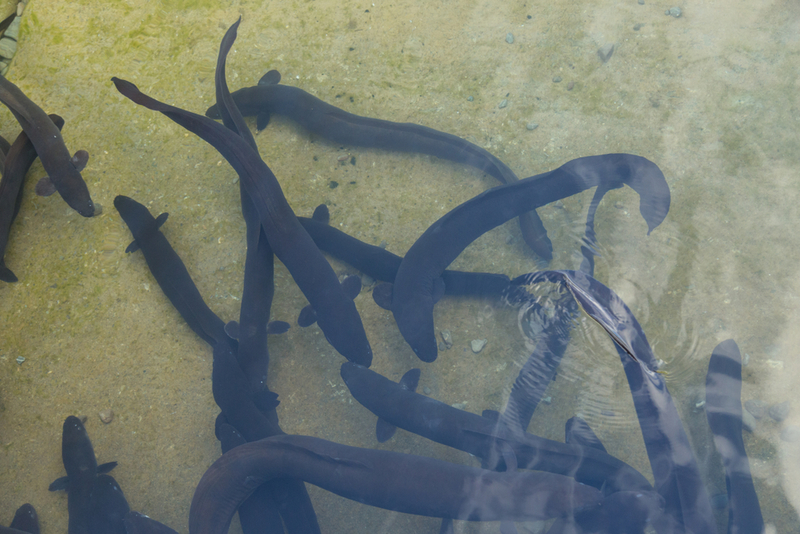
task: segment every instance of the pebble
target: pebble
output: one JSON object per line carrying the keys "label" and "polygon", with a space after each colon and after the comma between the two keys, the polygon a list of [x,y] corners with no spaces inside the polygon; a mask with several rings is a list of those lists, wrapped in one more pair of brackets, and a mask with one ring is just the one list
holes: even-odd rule
{"label": "pebble", "polygon": [[774,405],[769,408],[768,412],[771,418],[778,422],[781,422],[787,418],[789,414],[790,410],[790,405],[789,401],[785,401],[785,402]]}
{"label": "pebble", "polygon": [[728,497],[726,493],[718,493],[711,497],[711,504],[713,509],[720,510],[725,509],[728,505]]}
{"label": "pebble", "polygon": [[682,13],[682,10],[678,7],[672,7],[665,11],[665,15],[668,15],[677,18],[681,17]]}
{"label": "pebble", "polygon": [[745,410],[751,414],[756,419],[760,419],[766,414],[768,406],[766,402],[759,400],[752,399],[748,400],[744,403]]}
{"label": "pebble", "polygon": [[556,76],[551,80],[555,83],[560,83],[562,81],[562,77],[560,76]]}
{"label": "pebble", "polygon": [[423,387],[423,393],[426,395],[430,395],[432,391],[428,386],[424,386],[426,387]]}
{"label": "pebble", "polygon": [[21,356],[18,356],[16,359],[17,364],[20,365],[25,361],[25,358]]}
{"label": "pebble", "polygon": [[100,419],[104,424],[108,424],[112,422],[113,420],[114,414],[112,410],[110,409],[106,409],[101,411],[100,411],[98,415]]}
{"label": "pebble", "polygon": [[783,441],[792,443],[795,442],[800,441],[800,427],[793,425],[789,425],[784,428],[781,432],[780,437]]}
{"label": "pebble", "polygon": [[469,96],[468,95],[467,100],[470,102],[474,101],[474,97],[473,96]]}
{"label": "pebble", "polygon": [[612,56],[615,49],[615,45],[613,43],[609,43],[600,48],[597,52],[599,57],[603,63],[606,63]]}
{"label": "pebble", "polygon": [[451,333],[449,330],[441,330],[440,334],[445,345],[447,349],[451,348],[453,344]]}
{"label": "pebble", "polygon": [[538,123],[530,122],[526,124],[526,129],[530,131],[532,131],[539,127]]}
{"label": "pebble", "polygon": [[471,341],[471,350],[476,354],[481,352],[486,345],[488,341],[487,339],[477,339]]}
{"label": "pebble", "polygon": [[498,108],[501,109],[507,107],[508,103],[508,99],[504,99],[499,103]]}
{"label": "pebble", "polygon": [[542,399],[542,402],[548,405],[550,405],[552,402],[552,398],[551,396],[547,396]]}
{"label": "pebble", "polygon": [[461,410],[462,410],[467,407],[467,402],[463,402],[459,403],[455,403],[450,406],[452,407]]}
{"label": "pebble", "polygon": [[745,353],[742,358],[742,366],[748,366],[750,359],[750,355],[747,353]]}
{"label": "pebble", "polygon": [[506,36],[505,39],[508,44],[513,44],[514,42],[514,38],[513,34],[509,32]]}
{"label": "pebble", "polygon": [[643,0],[638,0],[638,4],[640,5],[644,5],[645,3],[645,1]]}
{"label": "pebble", "polygon": [[641,23],[638,23],[634,25],[633,28],[634,31],[638,31],[645,25]]}
{"label": "pebble", "polygon": [[567,86],[567,90],[570,91],[574,88],[575,84],[575,82],[574,81],[570,81]]}
{"label": "pebble", "polygon": [[751,413],[746,410],[742,411],[742,423],[744,430],[745,430],[751,433],[755,431],[757,424],[755,417]]}

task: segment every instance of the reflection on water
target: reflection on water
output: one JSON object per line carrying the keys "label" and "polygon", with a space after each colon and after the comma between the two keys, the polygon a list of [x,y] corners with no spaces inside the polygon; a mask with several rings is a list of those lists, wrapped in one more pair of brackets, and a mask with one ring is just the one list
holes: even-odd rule
{"label": "reflection on water", "polygon": [[[64,116],[66,145],[91,153],[84,176],[103,215],[86,221],[56,197],[36,198],[32,188],[44,171],[35,163],[5,259],[21,281],[0,287],[0,523],[25,501],[35,504],[46,532],[66,532],[66,496],[47,492],[48,483],[61,475],[60,427],[67,414],[85,415],[99,462],[118,461],[114,474],[134,508],[185,532],[193,487],[220,451],[212,433],[216,409],[210,391],[211,351],[184,324],[157,287],[140,254],[124,254],[130,235],[111,204],[122,193],[170,216],[163,230],[188,267],[210,307],[226,321],[237,317],[245,248],[236,174],[212,148],[163,117],[124,100],[112,87],[110,76],[124,77],[163,101],[200,113],[214,100],[213,73],[220,36],[242,14],[237,44],[227,61],[230,88],[252,85],[269,69],[280,69],[284,81],[356,114],[419,123],[462,136],[501,157],[519,176],[535,175],[579,156],[618,151],[644,155],[663,169],[673,196],[667,220],[647,237],[635,193],[626,188],[610,191],[598,209],[596,277],[617,292],[637,316],[659,358],[712,495],[726,491],[723,472],[700,406],[709,356],[718,342],[732,337],[748,357],[741,398],[775,404],[790,400],[790,414],[781,424],[764,415],[744,437],[765,519],[778,533],[798,532],[800,442],[785,441],[787,427],[800,425],[798,335],[798,156],[800,9],[794,2],[681,5],[681,18],[663,14],[671,5],[609,2],[539,5],[509,2],[277,2],[143,1],[30,3],[9,78],[48,111]],[[317,204],[328,203],[334,226],[402,255],[424,229],[445,212],[496,183],[494,179],[462,166],[426,157],[339,146],[313,137],[288,121],[276,117],[256,141],[298,215],[310,215]],[[393,320],[364,290],[356,300],[375,354],[374,370],[396,381],[409,367],[422,367],[421,391],[472,412],[501,409],[529,350],[516,322],[518,310],[483,301],[444,298],[435,309],[436,326],[451,331],[454,345],[430,365],[419,362],[400,337]],[[354,445],[421,454],[476,466],[476,459],[404,432],[379,446],[374,439],[375,418],[352,400],[338,373],[341,360],[317,329],[293,327],[287,334],[270,337],[270,387],[280,395],[279,413],[284,430]],[[581,413],[611,453],[651,477],[620,359],[602,330],[584,315],[578,321],[560,368],[531,421],[529,432],[562,441],[566,419]],[[440,522],[376,510],[309,488],[324,532],[436,532]],[[478,239],[451,267],[516,275],[537,269],[512,222]],[[555,246],[553,268],[576,269],[589,192],[539,210]],[[306,303],[282,266],[277,265],[273,318],[292,322]],[[0,135],[15,138],[18,125],[3,107]],[[496,532],[499,525],[458,525],[459,531]],[[616,49],[606,63],[596,50],[613,42]],[[470,350],[473,339],[489,340],[480,354]],[[97,415],[108,408],[116,415],[106,426]],[[520,525],[520,532],[539,532],[540,525]],[[337,273],[352,272],[346,265],[334,263]]]}

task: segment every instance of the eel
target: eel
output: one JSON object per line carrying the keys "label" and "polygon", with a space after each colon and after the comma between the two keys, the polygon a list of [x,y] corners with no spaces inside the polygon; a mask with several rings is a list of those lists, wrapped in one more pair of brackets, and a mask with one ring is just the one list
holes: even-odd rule
{"label": "eel", "polygon": [[676,530],[683,528],[692,533],[716,533],[716,525],[708,494],[698,467],[692,448],[662,374],[658,373],[656,359],[640,325],[629,308],[611,289],[584,273],[571,271],[545,271],[527,276],[529,281],[552,281],[565,284],[580,305],[610,335],[622,363],[629,385],[655,482],[654,487],[664,500],[665,513],[674,520]]}
{"label": "eel", "polygon": [[726,476],[726,486],[729,505],[728,534],[761,534],[764,530],[764,523],[758,497],[755,490],[742,434],[742,414],[741,393],[742,371],[741,356],[738,345],[730,339],[719,343],[714,349],[710,358],[706,380],[706,400],[705,409],[715,446],[722,458]]}
{"label": "eel", "polygon": [[[271,307],[274,295],[274,255],[260,220],[258,211],[246,188],[243,180],[239,180],[240,197],[243,217],[246,225],[246,238],[247,248],[245,261],[242,299],[240,309],[237,359],[241,368],[249,379],[251,391],[255,393],[266,389],[269,358],[267,338]],[[239,20],[225,33],[221,42],[215,72],[215,91],[224,126],[241,137],[258,154],[258,147],[250,131],[246,126],[243,118],[235,106],[226,85],[225,67],[227,55],[235,40]]]}
{"label": "eel", "polygon": [[372,351],[355,304],[345,294],[334,271],[298,221],[287,201],[274,174],[255,151],[241,137],[224,126],[208,118],[160,102],[140,92],[134,84],[116,77],[111,79],[120,93],[138,104],[161,113],[200,137],[216,148],[233,167],[243,182],[258,211],[261,222],[274,253],[287,268],[306,298],[316,311],[319,325],[331,345],[348,360],[368,366],[372,360]]}
{"label": "eel", "polygon": [[643,157],[627,154],[606,154],[575,159],[554,170],[522,180],[517,183],[495,187],[456,207],[429,227],[407,252],[397,273],[392,295],[392,311],[401,334],[422,361],[433,362],[438,355],[432,314],[434,305],[444,291],[441,273],[470,243],[486,232],[505,222],[522,211],[573,195],[594,186],[617,187],[627,184],[640,194],[640,211],[648,225],[648,233],[661,223],[668,211],[670,199],[669,189],[663,174],[656,165]]}
{"label": "eel", "polygon": [[275,478],[297,478],[357,502],[399,512],[427,516],[475,521],[536,520],[590,512],[599,508],[603,500],[601,493],[595,488],[577,483],[570,478],[549,473],[499,473],[409,454],[347,446],[312,437],[283,435],[245,444],[231,450],[209,467],[196,488],[190,509],[189,534],[224,534],[237,507],[258,485]]}
{"label": "eel", "polygon": [[[257,86],[242,88],[232,93],[233,100],[243,115],[258,115],[257,126],[260,131],[267,126],[271,113],[285,116],[313,134],[340,144],[430,155],[474,167],[490,175],[504,184],[518,182],[518,177],[506,164],[486,150],[457,136],[413,123],[401,123],[355,115],[329,104],[299,88],[280,84],[280,74],[274,69],[263,76]],[[541,221],[535,210],[519,213],[522,236],[531,249],[547,263],[552,259],[552,244]],[[216,103],[206,111],[206,116],[216,119],[221,118],[221,109]]]}
{"label": "eel", "polygon": [[125,534],[123,519],[129,511],[129,507],[122,491],[114,479],[106,473],[116,466],[116,462],[110,462],[98,466],[90,439],[82,422],[76,416],[69,416],[64,420],[62,438],[62,458],[67,475],[54,481],[50,486],[49,491],[66,490],[68,495],[68,507],[69,517],[68,530],[69,534]]}
{"label": "eel", "polygon": [[[321,250],[350,265],[380,282],[393,283],[402,261],[401,257],[377,246],[365,243],[355,238],[319,219],[316,210],[313,218],[297,217],[300,222]],[[485,298],[500,298],[507,291],[510,280],[508,276],[501,274],[445,270],[442,274],[445,294],[451,296],[471,296]],[[383,307],[390,306],[390,299],[385,301],[373,291],[373,296],[378,304]]]}
{"label": "eel", "polygon": [[45,112],[25,95],[19,88],[4,77],[0,75],[0,101],[8,107],[32,142],[48,176],[49,181],[71,208],[84,217],[92,217],[95,212],[95,207],[85,182],[80,173],[88,161],[89,155],[85,150],[80,150],[70,156],[59,130]]}
{"label": "eel", "polygon": [[164,212],[155,219],[145,206],[128,197],[120,195],[115,198],[114,205],[129,228],[134,238],[133,242],[127,247],[126,252],[132,252],[141,249],[150,270],[164,293],[192,330],[209,344],[213,346],[219,338],[225,337],[224,324],[208,307],[204,301],[181,259],[160,230],[161,225],[167,220],[168,214]]}
{"label": "eel", "polygon": [[27,503],[19,507],[16,511],[11,523],[8,528],[0,526],[0,534],[26,533],[29,534],[40,534],[40,528],[38,515],[34,507],[31,504]]}
{"label": "eel", "polygon": [[[3,174],[0,183],[0,280],[7,282],[16,282],[19,278],[5,265],[4,256],[9,237],[10,229],[20,209],[23,193],[23,185],[27,172],[37,156],[34,146],[25,132],[22,131],[6,153]],[[48,116],[58,130],[63,127],[64,121],[60,116],[54,114]]]}
{"label": "eel", "polygon": [[135,511],[131,511],[124,517],[124,524],[126,528],[127,534],[178,534],[175,530],[147,516]]}
{"label": "eel", "polygon": [[571,476],[578,482],[600,488],[605,486],[610,493],[625,490],[654,491],[652,487],[640,473],[622,461],[599,450],[578,445],[561,443],[525,433],[497,433],[496,420],[457,409],[431,398],[416,393],[404,384],[398,384],[369,369],[347,362],[341,366],[341,376],[355,399],[374,414],[388,423],[442,444],[467,452],[482,459],[484,463],[494,467],[493,458],[506,443],[516,458],[518,467]]}

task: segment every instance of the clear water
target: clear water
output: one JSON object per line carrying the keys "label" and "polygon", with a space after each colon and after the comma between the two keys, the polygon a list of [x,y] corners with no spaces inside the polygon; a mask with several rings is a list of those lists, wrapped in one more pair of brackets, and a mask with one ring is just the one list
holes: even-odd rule
{"label": "clear water", "polygon": [[[110,77],[126,78],[156,98],[199,113],[214,101],[213,74],[219,42],[227,27],[242,14],[238,41],[227,62],[230,87],[253,85],[268,69],[280,69],[284,81],[356,114],[425,125],[462,136],[500,156],[520,177],[538,174],[579,156],[622,151],[645,156],[660,165],[673,192],[669,217],[648,237],[632,189],[609,192],[598,212],[597,231],[601,252],[595,276],[623,297],[639,319],[663,367],[712,495],[725,491],[724,475],[696,399],[701,398],[710,353],[718,342],[733,337],[750,360],[744,371],[743,399],[793,403],[783,424],[764,417],[745,438],[762,510],[772,533],[800,533],[800,444],[779,439],[787,425],[800,425],[800,355],[798,259],[800,9],[795,1],[684,3],[680,19],[664,14],[671,4],[632,0],[565,3],[442,1],[342,2],[327,0],[276,2],[184,0],[53,1],[28,5],[18,53],[8,77],[46,110],[63,115],[66,145],[92,154],[84,176],[104,214],[87,221],[57,197],[36,198],[32,186],[45,173],[36,162],[5,260],[21,281],[0,288],[0,521],[8,523],[18,505],[31,501],[39,512],[45,534],[67,530],[66,495],[47,492],[48,483],[63,474],[60,452],[61,423],[68,414],[84,415],[99,462],[119,461],[114,472],[132,507],[185,533],[192,491],[206,468],[219,456],[210,386],[211,351],[182,321],[152,279],[141,254],[124,254],[131,235],[111,205],[116,194],[130,195],[157,213],[170,212],[163,231],[182,257],[211,308],[225,320],[237,318],[245,250],[236,174],[215,150],[164,117],[134,105],[114,91]],[[303,216],[327,202],[337,228],[402,255],[424,229],[447,211],[496,183],[471,169],[434,158],[337,146],[278,118],[257,138],[262,155],[278,177],[294,210]],[[420,363],[402,340],[391,317],[364,291],[356,300],[375,353],[373,369],[395,380],[411,367],[420,367],[431,396],[474,412],[502,408],[527,351],[515,311],[491,302],[447,298],[436,306],[436,325],[451,330],[455,344],[431,364]],[[352,400],[339,375],[340,358],[317,329],[294,328],[271,339],[270,387],[280,395],[279,413],[284,430],[354,445],[418,453],[476,466],[476,459],[402,431],[382,446],[374,440],[374,417]],[[548,391],[553,403],[539,407],[528,431],[561,441],[565,419],[581,413],[611,452],[651,477],[624,374],[609,338],[589,320],[576,331],[557,378]],[[377,510],[310,488],[323,532],[438,532],[439,521]],[[454,268],[516,275],[537,269],[513,221],[476,241],[454,264]],[[539,210],[555,246],[554,268],[577,268],[579,243],[591,192]],[[278,265],[273,318],[293,322],[305,302],[286,271]],[[3,107],[0,134],[12,140],[19,131],[12,115]],[[498,532],[498,525],[456,525],[460,532]],[[606,64],[596,50],[611,42],[617,47]],[[476,356],[468,343],[484,337],[488,346]],[[96,414],[110,407],[116,415],[106,426]],[[518,525],[521,532],[540,532],[541,524]],[[338,273],[353,272],[345,265],[333,262]]]}

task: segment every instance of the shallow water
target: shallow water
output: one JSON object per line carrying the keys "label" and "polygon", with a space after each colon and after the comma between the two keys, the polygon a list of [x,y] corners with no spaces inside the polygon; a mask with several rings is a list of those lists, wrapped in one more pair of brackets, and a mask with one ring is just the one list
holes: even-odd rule
{"label": "shallow water", "polygon": [[[653,2],[529,3],[444,0],[437,2],[263,2],[193,0],[37,1],[27,6],[19,49],[8,77],[46,110],[65,117],[64,138],[70,150],[87,149],[92,157],[83,175],[103,215],[84,220],[57,196],[38,198],[32,189],[44,172],[38,161],[29,173],[23,204],[5,260],[21,281],[0,286],[0,523],[9,521],[19,504],[34,503],[46,534],[67,530],[66,495],[47,492],[48,483],[64,474],[60,454],[61,424],[69,414],[84,415],[99,462],[119,461],[114,472],[132,507],[185,533],[192,491],[206,468],[220,455],[212,427],[217,411],[210,393],[211,351],[183,322],[159,289],[140,254],[124,254],[132,237],[111,203],[118,193],[133,197],[154,212],[171,214],[162,230],[179,253],[209,305],[224,321],[237,318],[246,245],[236,174],[214,149],[159,114],[137,106],[117,93],[109,78],[125,78],[162,101],[200,113],[214,102],[213,75],[220,38],[240,14],[244,18],[227,66],[230,88],[252,85],[269,69],[279,69],[286,82],[353,113],[428,126],[454,133],[490,150],[522,177],[550,170],[577,156],[627,151],[656,161],[670,184],[672,203],[667,220],[648,236],[632,189],[610,191],[598,210],[596,278],[616,291],[637,315],[659,359],[712,494],[725,492],[724,474],[711,442],[704,412],[695,409],[713,347],[731,337],[750,358],[744,371],[743,400],[792,401],[792,412],[782,424],[765,417],[745,439],[764,517],[774,533],[798,533],[800,444],[780,441],[782,427],[800,424],[800,354],[799,236],[800,8],[795,1],[687,3],[679,19],[664,14],[671,5]],[[288,121],[276,119],[255,138],[297,215],[309,215],[320,202],[330,205],[332,224],[359,238],[402,255],[426,227],[455,206],[497,183],[475,170],[434,158],[346,147],[314,138]],[[515,310],[488,301],[445,299],[435,307],[436,327],[451,330],[455,344],[431,364],[420,363],[401,339],[390,313],[377,308],[366,289],[356,300],[375,354],[373,369],[395,380],[411,367],[422,367],[422,386],[443,403],[464,403],[470,412],[502,408],[519,368],[529,356]],[[271,337],[270,388],[279,394],[282,429],[354,445],[412,452],[477,466],[476,459],[402,431],[382,446],[374,440],[375,418],[351,398],[338,373],[342,360],[315,327]],[[565,419],[580,412],[612,453],[651,476],[624,374],[612,343],[585,315],[549,392],[553,403],[539,407],[528,431],[561,441]],[[323,532],[438,532],[439,521],[376,510],[309,488]],[[538,269],[513,221],[478,239],[452,268],[519,274]],[[552,268],[576,268],[590,191],[539,210],[556,248]],[[306,303],[284,268],[276,262],[276,296],[271,316],[291,323]],[[0,134],[12,140],[20,129],[3,107]],[[601,63],[596,50],[609,42],[617,46],[609,62]],[[498,532],[498,525],[456,525],[465,532]],[[481,337],[490,340],[481,353],[473,355],[468,343]],[[114,421],[104,426],[96,414],[111,407]],[[542,525],[528,525],[520,532],[538,532]],[[338,274],[353,271],[334,261]]]}

